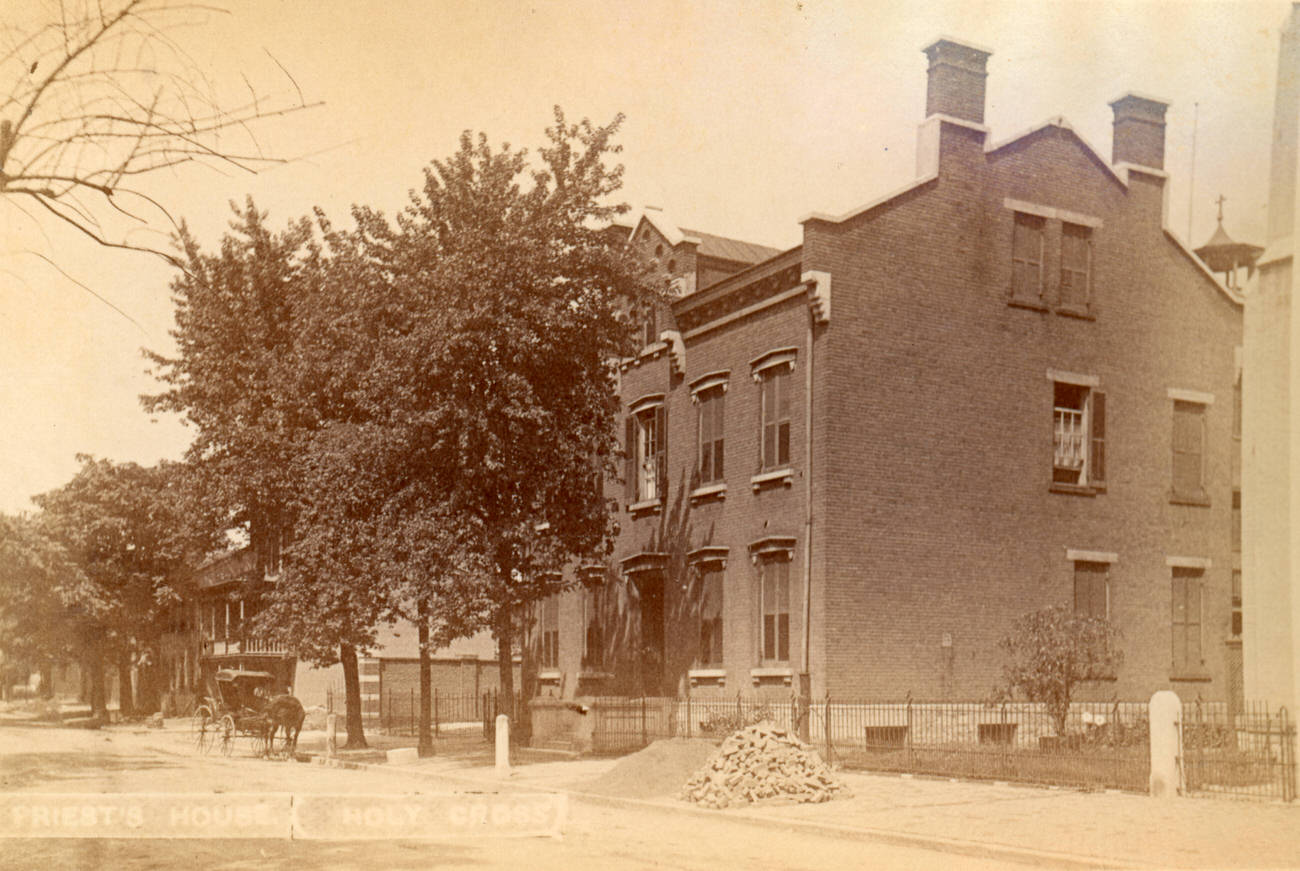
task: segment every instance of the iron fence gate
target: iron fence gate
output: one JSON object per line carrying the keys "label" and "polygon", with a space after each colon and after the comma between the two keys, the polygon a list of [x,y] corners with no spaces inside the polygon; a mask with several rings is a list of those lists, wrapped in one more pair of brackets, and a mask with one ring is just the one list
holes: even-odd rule
{"label": "iron fence gate", "polygon": [[1184,705],[1183,716],[1181,765],[1187,792],[1294,801],[1296,795],[1295,724],[1284,707],[1274,712],[1264,703],[1224,705],[1198,702]]}

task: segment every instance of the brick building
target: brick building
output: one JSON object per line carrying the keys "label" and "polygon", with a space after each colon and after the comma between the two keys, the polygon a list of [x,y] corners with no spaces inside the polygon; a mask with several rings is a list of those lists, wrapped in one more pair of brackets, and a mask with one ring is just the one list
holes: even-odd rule
{"label": "brick building", "polygon": [[806,674],[813,697],[980,699],[999,681],[1002,659],[996,644],[1019,614],[1057,603],[1108,616],[1123,631],[1125,660],[1114,681],[1088,689],[1100,697],[1139,698],[1171,686],[1187,697],[1224,698],[1232,628],[1234,397],[1242,327],[1241,301],[1165,228],[1164,102],[1132,93],[1115,100],[1113,158],[1107,162],[1060,117],[999,143],[983,123],[986,51],[946,39],[928,46],[927,116],[919,127],[916,179],[902,189],[842,216],[805,216],[802,245],[782,253],[681,229],[653,210],[622,232],[673,279],[679,296],[658,318],[641,353],[620,366],[627,466],[607,493],[618,500],[620,530],[611,561],[574,572],[606,581],[541,603],[531,636],[544,691],[569,696],[633,693],[790,693]]}

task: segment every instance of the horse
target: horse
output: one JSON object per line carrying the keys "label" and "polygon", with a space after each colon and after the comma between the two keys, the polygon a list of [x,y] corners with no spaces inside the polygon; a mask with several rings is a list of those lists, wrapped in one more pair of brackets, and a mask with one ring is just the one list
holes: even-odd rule
{"label": "horse", "polygon": [[272,697],[267,703],[265,708],[266,728],[264,745],[266,755],[270,756],[276,731],[283,728],[286,751],[291,756],[295,753],[299,734],[305,718],[305,709],[299,700],[291,695],[283,694]]}

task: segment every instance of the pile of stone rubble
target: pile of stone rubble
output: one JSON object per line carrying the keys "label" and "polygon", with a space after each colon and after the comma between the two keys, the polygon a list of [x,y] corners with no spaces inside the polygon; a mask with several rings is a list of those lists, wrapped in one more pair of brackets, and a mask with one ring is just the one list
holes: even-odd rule
{"label": "pile of stone rubble", "polygon": [[761,723],[741,730],[731,735],[709,761],[687,781],[680,794],[682,799],[711,808],[725,808],[733,805],[764,801],[803,803],[827,801],[835,797],[848,795],[847,787],[835,777],[814,749],[791,734],[768,723]]}

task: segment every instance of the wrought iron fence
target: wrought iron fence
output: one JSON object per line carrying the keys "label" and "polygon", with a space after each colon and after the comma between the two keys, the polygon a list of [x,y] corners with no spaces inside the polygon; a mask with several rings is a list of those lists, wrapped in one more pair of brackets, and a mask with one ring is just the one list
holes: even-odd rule
{"label": "wrought iron fence", "polygon": [[[466,724],[482,724],[486,735],[488,724],[498,712],[504,712],[495,691],[482,694],[451,694],[439,692],[435,687],[430,704],[430,713],[435,737],[440,737],[444,731],[464,732]],[[416,736],[419,725],[420,704],[419,691],[414,688],[408,687],[395,692],[386,688],[380,695],[379,728],[387,735]],[[476,731],[476,738],[483,736]]]}
{"label": "wrought iron fence", "polygon": [[1147,706],[1146,702],[1075,703],[1071,706],[1062,725],[1040,705],[1026,702],[933,702],[907,699],[892,703],[843,703],[828,699],[811,707],[811,736],[827,758],[847,767],[1022,782],[1146,791],[1150,769]]}
{"label": "wrought iron fence", "polygon": [[1041,705],[1026,703],[878,702],[841,701],[829,698],[813,702],[804,714],[796,697],[773,698],[737,696],[733,698],[596,698],[591,704],[593,751],[600,754],[629,753],[661,738],[690,737],[722,739],[738,729],[763,720],[797,733],[805,716],[809,739],[828,761],[854,768],[1145,791],[1150,772],[1146,702],[1073,704],[1062,732]]}
{"label": "wrought iron fence", "polygon": [[1184,704],[1181,765],[1188,792],[1291,801],[1296,798],[1295,724],[1285,707],[1274,711],[1266,704],[1250,702],[1230,705],[1197,701]]}

